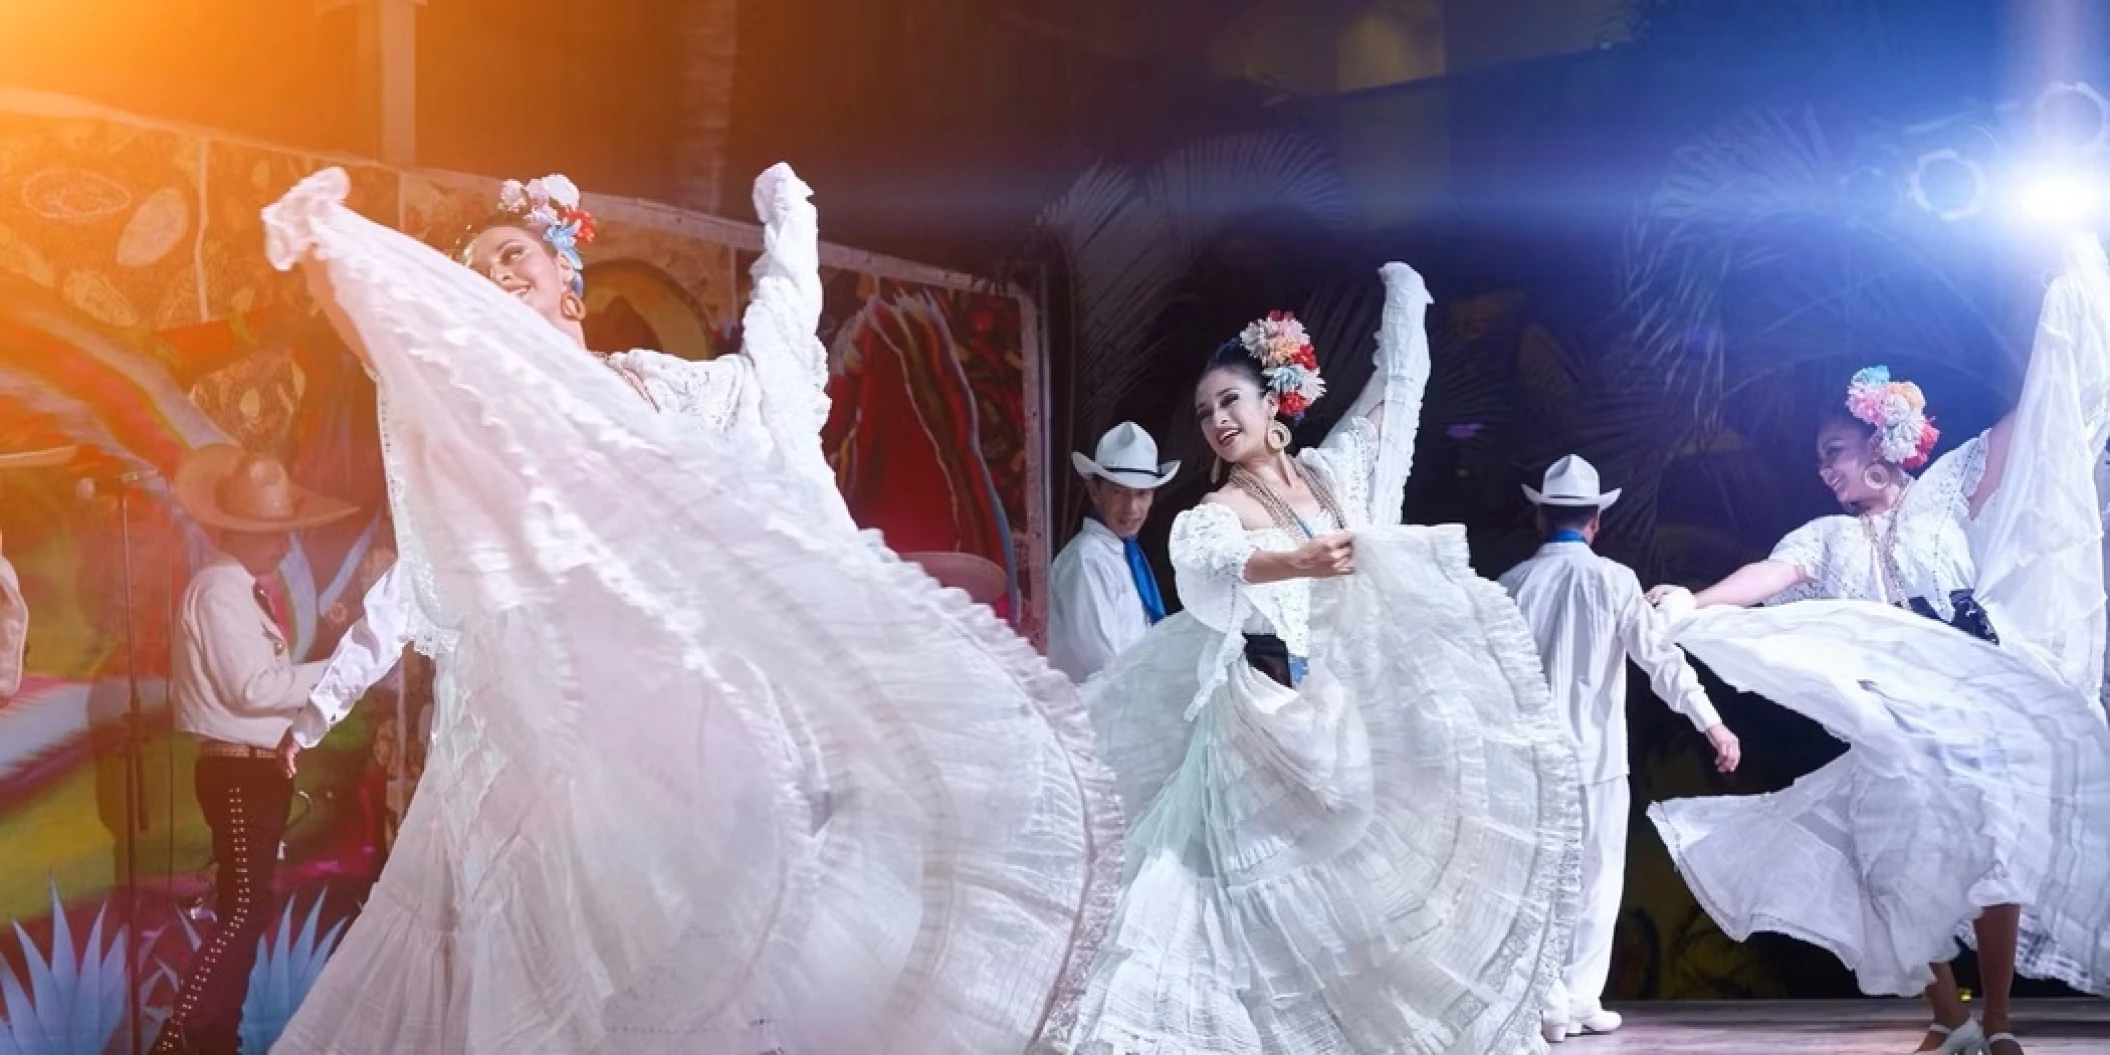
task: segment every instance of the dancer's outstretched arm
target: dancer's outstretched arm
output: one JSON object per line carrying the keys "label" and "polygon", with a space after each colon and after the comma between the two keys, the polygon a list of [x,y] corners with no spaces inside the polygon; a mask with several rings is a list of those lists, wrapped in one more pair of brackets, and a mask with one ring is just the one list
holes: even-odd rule
{"label": "dancer's outstretched arm", "polygon": [[296,717],[289,734],[302,748],[314,748],[333,726],[347,716],[355,702],[394,669],[411,639],[409,590],[400,564],[392,566],[370,587],[363,601],[364,615],[348,629],[332,653],[307,704]]}
{"label": "dancer's outstretched arm", "polygon": [[[1693,594],[1696,607],[1730,606],[1749,607],[1757,605],[1809,581],[1809,577],[1799,566],[1781,561],[1765,560],[1747,564],[1719,582]],[[1664,597],[1681,588],[1669,586],[1658,586],[1648,591],[1647,598],[1653,604],[1660,604]]]}
{"label": "dancer's outstretched arm", "polygon": [[[1389,421],[1400,434],[1386,436],[1388,443],[1396,439],[1404,442],[1409,458],[1419,423],[1419,412],[1430,373],[1430,347],[1425,324],[1427,310],[1432,300],[1421,275],[1405,263],[1391,262],[1379,269],[1386,293],[1382,317],[1377,336],[1376,371],[1336,428],[1336,432],[1360,417],[1384,429]],[[1387,409],[1412,410],[1412,415],[1399,415]]]}
{"label": "dancer's outstretched arm", "polygon": [[828,415],[828,356],[817,335],[823,303],[823,290],[820,279],[817,211],[810,200],[812,192],[787,164],[778,163],[757,177],[752,196],[758,219],[764,226],[764,250],[751,269],[753,294],[743,316],[742,354],[748,358],[761,387],[763,404],[773,432],[786,436],[805,434],[817,437]]}
{"label": "dancer's outstretched arm", "polygon": [[1425,389],[1430,376],[1430,347],[1424,322],[1431,299],[1421,275],[1405,264],[1392,261],[1379,270],[1387,292],[1377,340],[1376,369],[1372,379],[1322,445],[1365,463],[1360,468],[1368,473],[1368,517],[1374,527],[1399,523],[1404,490],[1411,469]]}
{"label": "dancer's outstretched arm", "polygon": [[[2046,292],[2028,370],[2034,374],[2040,363],[2073,363],[2089,434],[2074,439],[2089,444],[2092,452],[2101,451],[2110,414],[2110,266],[2098,237],[2092,233],[2075,233],[2065,242],[2065,267]],[[1985,468],[1976,489],[1969,498],[1974,517],[1999,490],[2009,458],[2016,414],[2013,410],[1990,429],[1985,436]],[[2057,341],[2073,345],[2070,355],[2049,347]],[[2031,389],[2026,377],[2024,394]]]}

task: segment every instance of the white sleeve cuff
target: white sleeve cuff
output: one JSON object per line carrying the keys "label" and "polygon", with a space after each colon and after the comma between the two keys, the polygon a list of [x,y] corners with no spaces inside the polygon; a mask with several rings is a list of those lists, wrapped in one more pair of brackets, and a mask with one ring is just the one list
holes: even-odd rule
{"label": "white sleeve cuff", "polygon": [[311,699],[296,715],[291,726],[291,734],[295,743],[304,750],[311,749],[318,745],[327,734],[331,724],[318,704]]}
{"label": "white sleeve cuff", "polygon": [[1722,722],[1717,710],[1708,698],[1702,694],[1695,694],[1686,701],[1688,714],[1698,730],[1703,733]]}

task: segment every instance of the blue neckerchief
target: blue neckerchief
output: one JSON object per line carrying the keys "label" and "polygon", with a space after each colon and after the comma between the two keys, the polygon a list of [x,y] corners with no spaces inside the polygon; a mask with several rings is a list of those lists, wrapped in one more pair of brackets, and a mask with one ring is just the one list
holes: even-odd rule
{"label": "blue neckerchief", "polygon": [[1549,541],[1555,543],[1571,542],[1576,543],[1587,543],[1587,539],[1582,532],[1570,529],[1560,529],[1550,532]]}
{"label": "blue neckerchief", "polygon": [[[1153,571],[1137,539],[1127,538],[1122,540],[1126,562],[1149,624],[1155,625],[1166,617],[1164,601]],[[1090,519],[1104,523],[1096,514],[1090,514]]]}

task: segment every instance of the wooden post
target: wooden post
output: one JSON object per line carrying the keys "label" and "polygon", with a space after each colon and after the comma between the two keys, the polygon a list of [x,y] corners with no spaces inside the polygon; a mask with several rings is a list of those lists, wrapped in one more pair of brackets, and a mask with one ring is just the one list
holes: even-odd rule
{"label": "wooden post", "polygon": [[731,132],[731,113],[737,51],[738,0],[688,0],[681,6],[674,28],[681,42],[681,64],[677,76],[676,199],[683,208],[716,213],[722,206],[726,158]]}
{"label": "wooden post", "polygon": [[404,168],[416,165],[416,10],[427,0],[316,0],[318,14],[354,8],[358,75],[356,86],[361,121],[368,151],[385,164]]}

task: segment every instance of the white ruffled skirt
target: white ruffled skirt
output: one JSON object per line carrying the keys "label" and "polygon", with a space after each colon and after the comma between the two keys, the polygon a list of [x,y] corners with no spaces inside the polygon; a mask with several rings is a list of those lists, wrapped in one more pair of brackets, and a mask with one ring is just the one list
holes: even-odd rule
{"label": "white ruffled skirt", "polygon": [[1861,601],[1803,601],[1763,610],[1701,610],[1679,632],[1678,642],[1732,684],[1816,720],[1851,746],[1845,755],[1776,795],[1678,800],[1654,806],[1650,815],[1695,895],[1726,933],[1740,940],[1759,930],[1787,934],[1832,950],[1872,995],[1915,995],[1931,981],[1930,963],[1951,960],[1982,908],[2007,903],[2024,907],[2017,971],[2102,995],[2110,990],[2110,735],[2099,700],[2105,641],[2101,503],[2095,481],[2110,382],[2110,270],[2093,236],[2072,243],[2071,267],[2047,295],[1999,489],[1965,529],[1977,571],[1976,594],[2002,641],[1998,647],[1904,610]]}
{"label": "white ruffled skirt", "polygon": [[1085,691],[1130,812],[1129,882],[1062,1050],[1111,1055],[1326,1055],[1391,1052],[1499,1055],[1543,1050],[1538,1018],[1566,952],[1577,861],[1576,767],[1520,616],[1502,590],[1470,573],[1459,529],[1397,528],[1357,533],[1357,575],[1316,589],[1310,674],[1294,692],[1238,660],[1191,724],[1182,715],[1200,688],[1197,667],[1222,646],[1224,636],[1187,616],[1170,618]]}
{"label": "white ruffled skirt", "polygon": [[1931,981],[1930,963],[1951,960],[1982,908],[2007,903],[2026,907],[2018,971],[2100,993],[2110,984],[2110,946],[2101,935],[2110,913],[2110,736],[2091,696],[2083,698],[2021,653],[2003,650],[1909,612],[1861,602],[1811,601],[1749,611],[1704,612],[1680,640],[1724,679],[1818,721],[1851,746],[1847,753],[1778,794],[1674,800],[1653,806],[1649,814],[1696,897],[1725,933],[1741,941],[1758,930],[1790,935],[1832,951],[1871,995],[1915,996]]}
{"label": "white ruffled skirt", "polygon": [[[266,216],[276,264],[311,254],[326,265],[332,307],[362,338],[381,386],[383,449],[399,542],[439,681],[429,764],[383,876],[274,1049],[292,1055],[752,1055],[777,1046],[790,1055],[978,1055],[1023,1049],[1082,972],[1117,889],[1120,820],[1076,690],[990,613],[859,535],[834,496],[815,435],[785,433],[769,459],[752,443],[658,420],[615,374],[484,278],[343,208],[347,179],[334,170],[306,181]],[[765,311],[774,280],[762,275],[746,329],[750,343],[812,338],[807,314]]]}

